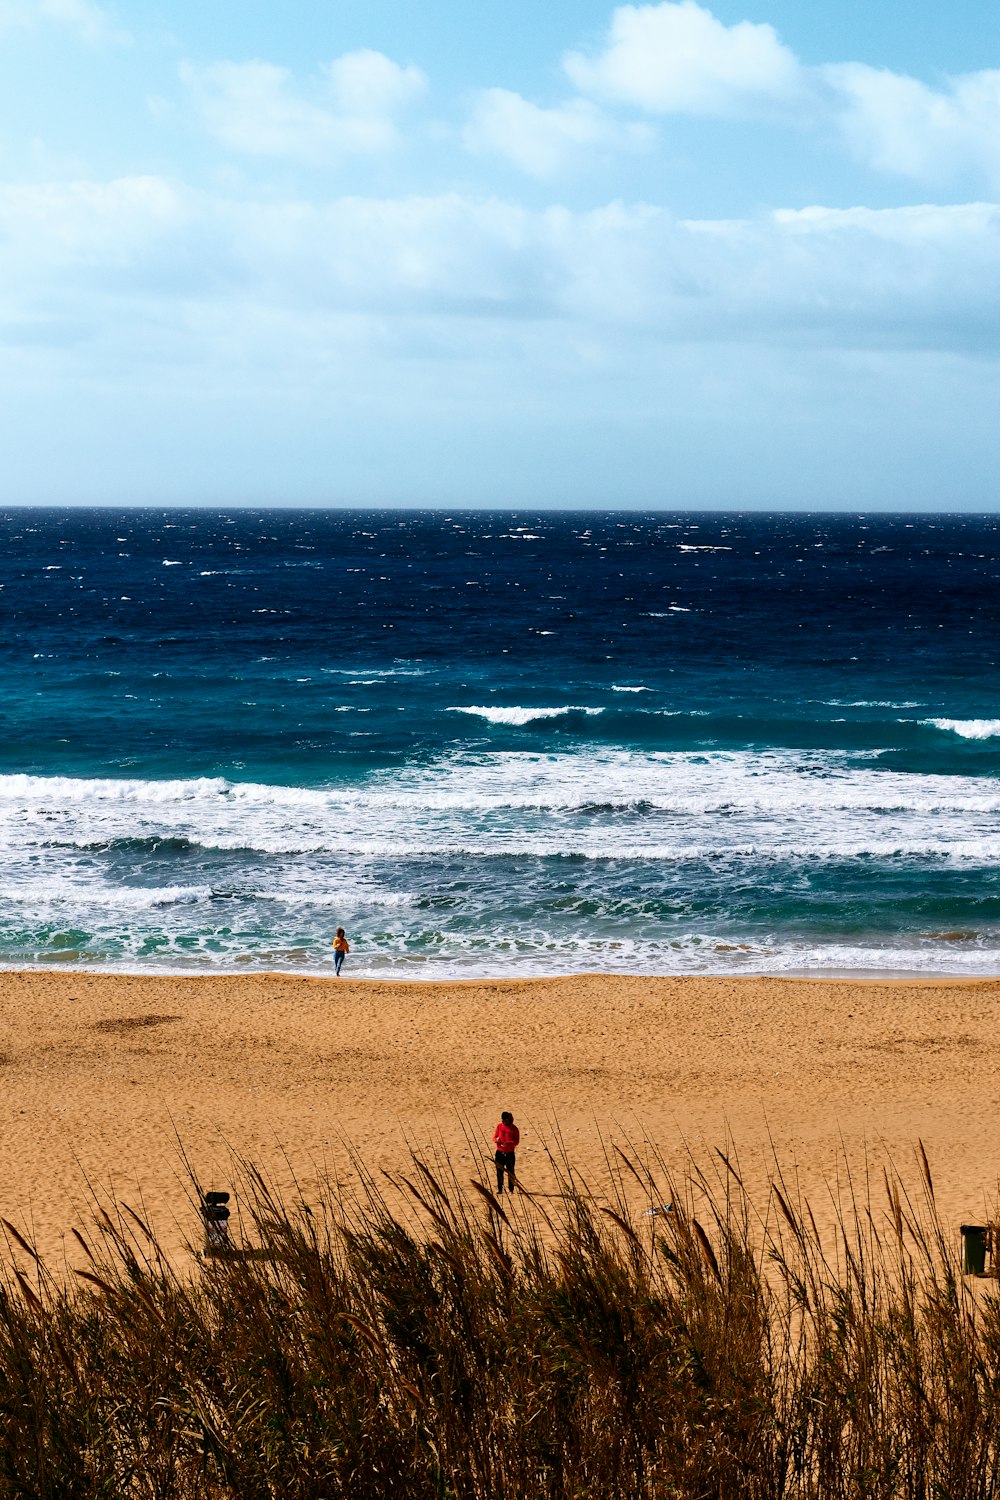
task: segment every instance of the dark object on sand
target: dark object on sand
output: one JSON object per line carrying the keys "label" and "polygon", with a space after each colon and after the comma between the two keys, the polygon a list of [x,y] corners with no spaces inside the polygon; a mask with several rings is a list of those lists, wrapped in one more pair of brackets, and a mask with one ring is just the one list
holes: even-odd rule
{"label": "dark object on sand", "polygon": [[201,1212],[205,1229],[205,1242],[204,1249],[206,1254],[213,1254],[226,1251],[230,1249],[229,1228],[230,1210],[227,1206],[231,1195],[227,1192],[210,1191],[202,1195]]}
{"label": "dark object on sand", "polygon": [[985,1276],[985,1264],[990,1232],[988,1226],[962,1224],[960,1228],[963,1250],[963,1275]]}

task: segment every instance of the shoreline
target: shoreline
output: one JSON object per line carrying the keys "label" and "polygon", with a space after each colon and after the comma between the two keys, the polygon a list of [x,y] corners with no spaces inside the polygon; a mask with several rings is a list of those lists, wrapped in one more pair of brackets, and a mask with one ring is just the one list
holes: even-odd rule
{"label": "shoreline", "polygon": [[600,974],[409,981],[272,973],[152,975],[58,969],[0,970],[0,1071],[5,1085],[0,1153],[0,1215],[37,1235],[40,1250],[62,1262],[70,1228],[87,1223],[88,1186],[142,1205],[172,1253],[196,1230],[181,1169],[179,1141],[205,1187],[228,1184],[234,1153],[250,1157],[287,1189],[306,1198],[325,1171],[359,1187],[356,1152],[370,1172],[406,1170],[411,1147],[427,1161],[447,1150],[464,1177],[490,1169],[490,1137],[501,1108],[512,1107],[523,1135],[517,1166],[526,1185],[545,1190],[550,1174],[544,1149],[558,1139],[581,1176],[599,1192],[607,1176],[606,1144],[628,1138],[682,1170],[687,1143],[708,1163],[716,1147],[735,1147],[754,1200],[764,1203],[775,1160],[811,1201],[820,1227],[832,1223],[832,1193],[846,1166],[875,1180],[890,1158],[906,1177],[919,1139],[928,1151],[944,1217],[950,1225],[995,1214],[1000,1153],[1000,977],[888,978],[733,975],[636,976]]}
{"label": "shoreline", "polygon": [[68,975],[131,979],[238,981],[272,978],[336,983],[446,986],[453,985],[556,983],[583,980],[674,982],[787,981],[822,983],[990,984],[1000,981],[1000,957],[996,971],[932,971],[912,969],[839,969],[833,968],[762,970],[714,968],[710,971],[566,970],[549,973],[474,972],[462,977],[440,977],[426,972],[432,960],[414,960],[414,967],[425,971],[405,975],[391,968],[383,975],[345,970],[339,981],[331,967],[308,969],[228,968],[218,967],[185,968],[179,965],[124,967],[90,964],[0,965],[0,980],[12,976]]}

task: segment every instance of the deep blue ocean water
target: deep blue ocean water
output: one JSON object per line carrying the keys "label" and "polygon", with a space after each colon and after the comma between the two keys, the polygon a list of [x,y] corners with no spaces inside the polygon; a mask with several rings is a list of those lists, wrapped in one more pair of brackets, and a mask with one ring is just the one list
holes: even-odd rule
{"label": "deep blue ocean water", "polygon": [[353,973],[422,976],[614,970],[641,972],[823,971],[1000,973],[1000,523],[995,517],[831,515],[13,510],[1,516],[0,965],[326,970],[334,926],[348,928]]}

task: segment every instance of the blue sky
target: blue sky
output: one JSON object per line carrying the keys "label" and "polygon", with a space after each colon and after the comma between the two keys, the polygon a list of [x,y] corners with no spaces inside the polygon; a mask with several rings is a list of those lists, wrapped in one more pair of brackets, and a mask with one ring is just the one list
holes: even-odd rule
{"label": "blue sky", "polygon": [[249,5],[227,0],[100,4],[93,0],[0,0],[0,417],[5,503],[550,505],[997,509],[1000,488],[1000,11],[982,0],[904,7],[727,0],[616,6],[504,0]]}

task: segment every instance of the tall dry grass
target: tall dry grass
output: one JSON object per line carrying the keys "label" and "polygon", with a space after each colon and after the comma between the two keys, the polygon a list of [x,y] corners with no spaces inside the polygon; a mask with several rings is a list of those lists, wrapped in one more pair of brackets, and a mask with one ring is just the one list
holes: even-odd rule
{"label": "tall dry grass", "polygon": [[[891,1175],[873,1192],[844,1189],[835,1244],[824,1246],[809,1209],[776,1177],[768,1203],[752,1204],[733,1162],[719,1152],[711,1173],[691,1161],[682,1183],[630,1152],[608,1147],[608,1200],[592,1199],[558,1150],[551,1156],[559,1191],[543,1199],[521,1193],[498,1202],[485,1182],[462,1183],[450,1165],[413,1160],[411,1171],[392,1184],[363,1175],[363,1193],[348,1197],[332,1183],[309,1205],[284,1200],[250,1162],[238,1166],[243,1238],[257,1251],[172,1265],[141,1214],[123,1204],[96,1212],[93,1229],[77,1234],[74,1285],[50,1272],[9,1224],[10,1263],[0,1290],[0,1496],[78,1497],[241,1497],[417,1497],[421,1500],[601,1500],[618,1496],[778,1500],[782,1497],[924,1497],[931,1500],[984,1500],[1000,1492],[1000,1301],[963,1281],[936,1210],[927,1160],[914,1197]],[[645,1218],[643,1211],[673,1199],[672,1212]]]}

